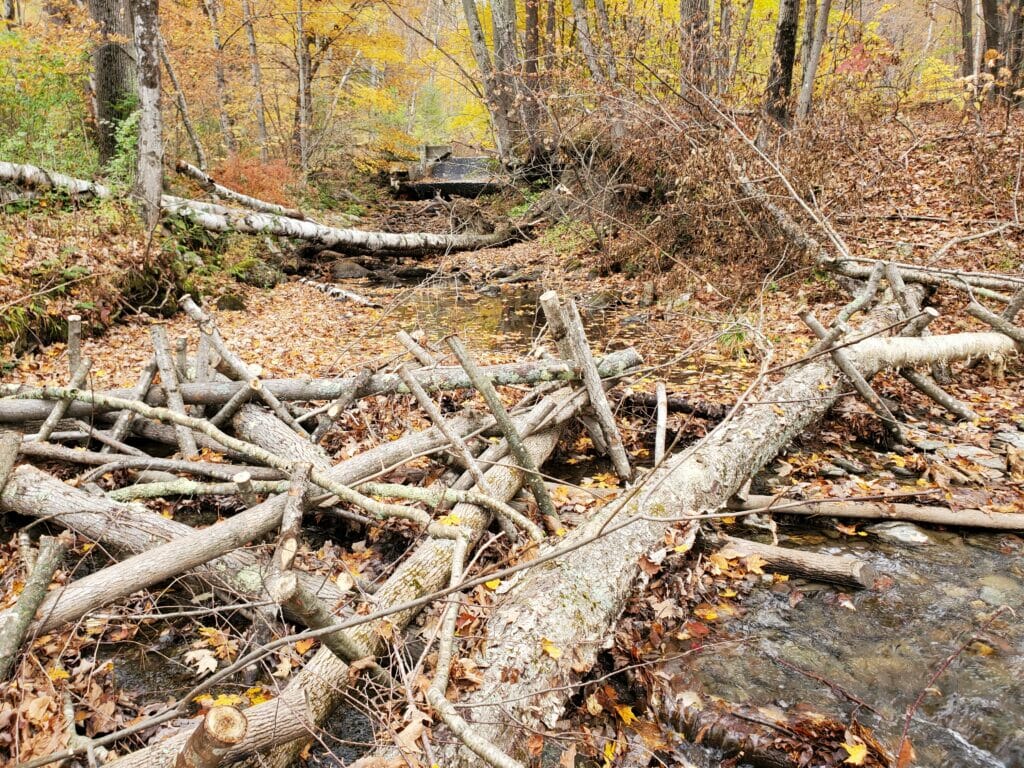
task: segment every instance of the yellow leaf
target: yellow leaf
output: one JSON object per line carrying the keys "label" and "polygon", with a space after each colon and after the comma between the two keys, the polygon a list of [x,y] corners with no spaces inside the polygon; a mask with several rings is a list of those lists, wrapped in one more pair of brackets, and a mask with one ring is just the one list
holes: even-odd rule
{"label": "yellow leaf", "polygon": [[567,531],[564,527],[560,527],[555,530],[555,535],[560,537],[564,536],[568,532]]}
{"label": "yellow leaf", "polygon": [[439,517],[438,523],[445,525],[458,525],[461,521],[458,515],[451,513],[440,518]]}
{"label": "yellow leaf", "polygon": [[316,641],[310,638],[311,639],[306,639],[298,640],[295,644],[295,650],[299,655],[303,655],[309,651]]}
{"label": "yellow leaf", "polygon": [[724,598],[731,598],[736,596],[737,592],[731,588],[723,590],[719,595]]}
{"label": "yellow leaf", "polygon": [[616,711],[625,725],[629,725],[638,719],[636,715],[633,712],[631,706],[623,705],[616,706]]}
{"label": "yellow leaf", "polygon": [[854,765],[863,765],[867,755],[867,746],[864,744],[849,744],[843,741],[841,745],[847,752],[849,756],[843,762]]}
{"label": "yellow leaf", "polygon": [[222,694],[215,697],[210,705],[211,707],[230,706],[234,706],[243,702],[243,698],[235,694]]}
{"label": "yellow leaf", "polygon": [[713,608],[709,606],[695,608],[693,612],[699,618],[704,621],[714,621],[718,619],[718,612]]}
{"label": "yellow leaf", "polygon": [[757,574],[763,574],[763,567],[768,562],[758,555],[752,554],[743,559],[746,567],[749,572]]}
{"label": "yellow leaf", "polygon": [[610,766],[616,753],[618,744],[614,741],[609,741],[605,743],[603,750],[606,766]]}
{"label": "yellow leaf", "polygon": [[51,681],[56,681],[68,679],[70,678],[70,674],[64,669],[60,667],[55,667],[47,671],[48,676]]}
{"label": "yellow leaf", "polygon": [[263,703],[272,699],[273,697],[267,689],[262,686],[255,686],[246,690],[245,694],[251,704],[256,705]]}
{"label": "yellow leaf", "polygon": [[559,647],[549,640],[545,638],[542,638],[541,643],[543,652],[553,659],[557,660],[563,655],[563,651]]}
{"label": "yellow leaf", "polygon": [[499,587],[501,583],[501,579],[493,579],[485,582],[484,584],[487,588],[491,590],[495,590]]}

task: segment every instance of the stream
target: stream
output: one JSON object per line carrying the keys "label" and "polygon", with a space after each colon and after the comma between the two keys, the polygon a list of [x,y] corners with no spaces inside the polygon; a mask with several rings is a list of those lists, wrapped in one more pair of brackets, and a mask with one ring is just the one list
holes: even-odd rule
{"label": "stream", "polygon": [[[905,525],[904,531],[926,534],[928,545],[910,546],[872,536],[848,536],[825,525],[815,528],[782,526],[779,544],[809,551],[856,555],[869,561],[894,583],[886,589],[849,594],[849,602],[839,600],[837,588],[796,580],[754,590],[745,600],[743,615],[727,623],[727,634],[738,641],[668,662],[662,671],[679,676],[692,688],[738,703],[789,708],[799,704],[845,721],[855,706],[832,693],[827,685],[772,659],[777,657],[838,686],[881,712],[881,717],[860,708],[857,720],[875,729],[883,744],[898,745],[908,707],[928,688],[907,733],[919,758],[915,765],[933,767],[1012,768],[1024,765],[1024,625],[1008,612],[980,632],[996,608],[1005,605],[1018,612],[1024,601],[1024,542],[1014,535],[944,532]],[[942,661],[966,644],[965,648],[931,686],[929,679]],[[688,752],[690,761],[709,768],[718,764],[709,753],[700,760]]]}

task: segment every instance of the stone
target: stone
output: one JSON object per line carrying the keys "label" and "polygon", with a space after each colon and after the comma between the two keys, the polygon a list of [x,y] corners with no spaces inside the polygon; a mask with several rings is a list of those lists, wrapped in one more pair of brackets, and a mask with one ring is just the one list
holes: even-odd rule
{"label": "stone", "polygon": [[973,445],[959,444],[943,446],[937,450],[937,454],[948,459],[964,459],[982,467],[1000,472],[1005,472],[1007,468],[1007,463],[1005,458],[997,455],[990,451]]}
{"label": "stone", "polygon": [[870,526],[866,530],[886,541],[901,545],[912,547],[921,547],[931,545],[932,541],[928,534],[919,527],[907,522],[894,521],[880,523]]}
{"label": "stone", "polygon": [[220,296],[217,300],[216,305],[218,310],[227,311],[244,311],[246,307],[243,299],[237,294],[231,293],[227,293]]}
{"label": "stone", "polygon": [[372,274],[369,270],[357,263],[353,260],[345,258],[334,261],[331,265],[330,272],[332,280],[337,280],[358,279],[367,277]]}

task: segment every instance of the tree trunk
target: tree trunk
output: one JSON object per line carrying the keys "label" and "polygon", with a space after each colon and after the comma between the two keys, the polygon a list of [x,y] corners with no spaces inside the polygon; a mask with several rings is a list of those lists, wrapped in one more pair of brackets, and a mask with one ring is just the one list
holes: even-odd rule
{"label": "tree trunk", "polygon": [[295,136],[300,168],[304,173],[308,171],[309,155],[309,136],[311,104],[311,92],[310,77],[311,63],[308,39],[305,30],[305,24],[303,0],[296,0],[296,20],[295,24],[296,46],[295,50],[297,81],[296,126]]}
{"label": "tree trunk", "polygon": [[612,82],[616,82],[618,78],[611,26],[605,0],[595,0],[595,14],[599,31],[601,36],[601,45],[602,53],[608,78]]}
{"label": "tree trunk", "polygon": [[138,132],[138,163],[134,194],[141,203],[146,227],[151,231],[156,227],[160,217],[163,175],[162,170],[163,157],[162,126],[160,107],[160,77],[158,0],[130,0],[133,19],[135,44],[138,67],[138,104],[140,112]]}
{"label": "tree trunk", "polygon": [[477,9],[475,0],[462,0],[463,9],[470,36],[471,48],[479,70],[485,98],[495,131],[495,141],[499,157],[507,161],[511,157],[512,139],[507,110],[503,108],[499,84],[494,72],[486,39]]}
{"label": "tree trunk", "polygon": [[804,12],[804,22],[803,33],[800,44],[800,63],[802,72],[806,72],[810,50],[813,43],[817,12],[818,0],[807,0]]}
{"label": "tree trunk", "polygon": [[[797,120],[804,120],[809,116],[812,104],[814,84],[824,44],[828,35],[828,19],[832,0],[820,0],[821,5],[811,41],[811,49],[807,54],[805,67],[802,72],[802,82],[797,104]],[[809,8],[815,5],[814,0],[809,0]]]}
{"label": "tree trunk", "polygon": [[[592,667],[628,597],[633,593],[642,555],[663,545],[673,517],[715,512],[785,445],[828,411],[848,385],[834,365],[823,359],[803,366],[763,393],[759,400],[778,404],[769,409],[754,403],[675,460],[671,458],[636,491],[619,503],[611,505],[553,547],[541,550],[540,558],[559,550],[566,553],[523,572],[493,610],[487,625],[487,641],[472,659],[484,672],[484,681],[462,704],[476,734],[516,757],[527,757],[523,727],[534,733],[554,728],[583,671]],[[994,334],[957,335],[925,339],[871,338],[847,349],[860,370],[868,377],[884,367],[894,368],[941,359],[954,360],[989,351],[1006,353],[1013,343]],[[450,747],[435,754],[437,763],[453,767],[478,765],[475,757],[465,749]],[[898,307],[874,310],[864,331],[885,327],[898,317]]]}
{"label": "tree trunk", "polygon": [[252,14],[249,0],[241,0],[241,5],[248,43],[252,84],[253,85],[257,127],[257,143],[259,147],[261,161],[266,162],[269,156],[268,151],[268,134],[266,120],[266,111],[262,81],[262,73],[260,64]]}
{"label": "tree trunk", "polygon": [[17,8],[15,0],[4,0],[1,19],[4,23],[4,28],[8,30],[17,25]]}
{"label": "tree trunk", "polygon": [[974,0],[961,0],[957,6],[957,10],[960,17],[961,43],[962,60],[961,71],[963,77],[970,77],[974,72],[974,41],[973,22]]}
{"label": "tree trunk", "polygon": [[198,168],[206,170],[206,156],[191,119],[185,97],[167,52],[165,43],[161,36],[159,43],[159,53],[166,72],[170,80],[181,119],[196,157]]}
{"label": "tree trunk", "polygon": [[692,87],[705,93],[708,86],[710,67],[709,0],[680,0],[680,45],[682,73],[684,84],[683,92]]}
{"label": "tree trunk", "polygon": [[133,113],[136,105],[136,67],[133,52],[131,48],[134,34],[128,0],[89,0],[88,5],[90,16],[97,25],[98,42],[92,53],[93,71],[93,96],[99,157],[101,164],[106,165],[114,156],[117,149],[117,127]]}
{"label": "tree trunk", "polygon": [[587,65],[593,79],[598,83],[605,83],[605,77],[603,73],[593,44],[587,10],[586,0],[572,0],[571,4],[573,11],[577,37]]}
{"label": "tree trunk", "polygon": [[219,25],[219,9],[217,5],[217,0],[203,0],[210,26],[212,47],[214,52],[214,79],[218,103],[219,118],[226,149],[231,154],[238,152],[238,146],[233,131],[233,123],[228,110],[228,89],[224,67],[223,48]]}
{"label": "tree trunk", "polygon": [[796,45],[800,4],[798,0],[779,0],[779,14],[765,97],[765,111],[767,116],[781,127],[788,127],[790,120],[789,100],[791,91]]}
{"label": "tree trunk", "polygon": [[557,7],[556,0],[547,0],[545,15],[545,31],[543,43],[544,59],[544,69],[546,73],[552,72],[554,65],[556,42],[556,33]]}
{"label": "tree trunk", "polygon": [[983,58],[986,65],[995,72],[999,66],[999,59],[989,59],[988,51],[1002,52],[1000,45],[1001,41],[1002,22],[999,0],[981,0],[984,25],[984,38],[983,49],[986,53]]}

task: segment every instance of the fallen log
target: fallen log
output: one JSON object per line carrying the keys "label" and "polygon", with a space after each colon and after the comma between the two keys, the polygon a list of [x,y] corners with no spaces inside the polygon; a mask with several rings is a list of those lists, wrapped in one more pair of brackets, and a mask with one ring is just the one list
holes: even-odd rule
{"label": "fallen log", "polygon": [[[577,381],[580,375],[573,364],[559,360],[512,363],[483,367],[484,374],[496,386],[542,383],[552,381]],[[335,400],[351,390],[355,376],[326,379],[271,379],[261,381],[261,385],[269,390],[280,400],[289,401]],[[221,405],[228,402],[239,390],[250,385],[245,382],[184,382],[178,388],[186,405]],[[413,374],[427,392],[473,388],[469,378],[460,366],[415,370]],[[51,411],[55,400],[35,401],[1,400],[0,405],[0,423],[15,424],[44,420]],[[613,352],[598,360],[598,370],[603,379],[617,377],[640,364],[641,358],[633,348]],[[374,374],[357,392],[359,398],[392,393],[407,393],[407,389],[397,374]],[[67,416],[81,418],[111,409],[80,403],[72,403],[67,410]],[[145,403],[161,407],[166,404],[166,394],[161,387],[150,387]],[[132,399],[133,390],[119,389],[96,393],[100,395]],[[0,384],[0,397],[16,395],[22,386],[13,384]]]}
{"label": "fallen log", "polygon": [[[307,706],[297,715],[289,715],[309,724],[310,730],[300,736],[308,737],[345,697],[349,679],[349,666],[326,648],[321,648],[310,662],[290,680],[282,695],[292,701],[304,700]],[[452,540],[429,539],[405,560],[374,595],[375,605],[379,608],[398,606],[446,586],[456,543]],[[292,763],[306,739],[292,741],[297,735],[285,726],[279,733],[265,730],[248,736],[236,749],[234,755],[238,758],[277,747],[262,763],[282,767]],[[158,744],[144,748],[108,764],[108,768],[172,768],[174,755],[190,733],[186,730]],[[552,420],[554,425],[523,440],[538,464],[556,445],[561,425],[573,417],[579,407],[578,398],[562,393]],[[405,626],[417,612],[419,608],[410,608],[392,614],[385,619],[355,627],[350,634],[376,656],[384,646],[384,637]],[[508,501],[522,485],[522,473],[515,467],[498,465],[484,473],[489,487],[497,500]],[[476,538],[486,529],[491,517],[484,509],[460,502],[451,512],[459,518],[462,529],[472,531]],[[523,432],[530,419],[529,413],[518,420],[517,427]],[[274,702],[269,702],[246,712],[268,707]]]}
{"label": "fallen log", "polygon": [[[92,540],[128,553],[139,554],[195,532],[191,527],[138,507],[88,495],[30,466],[21,466],[13,475],[0,497],[0,511],[10,511],[28,516],[52,519]],[[376,447],[334,467],[327,473],[338,483],[356,483],[445,444],[447,440],[436,428]],[[270,567],[266,558],[259,558],[244,549],[197,567],[194,574],[251,601],[267,598],[263,577]],[[258,536],[278,529],[286,497],[276,496],[228,520]],[[332,605],[342,596],[333,583],[309,574],[300,574],[310,589]],[[482,419],[462,417],[450,421],[451,428],[464,435],[488,423]],[[135,590],[156,582],[144,559],[139,561],[142,569],[132,573]],[[106,600],[107,590],[118,591],[123,585],[103,583],[98,586],[100,593],[91,595],[92,600]],[[73,583],[52,594],[52,604],[63,606],[62,594],[68,590],[82,590]]]}
{"label": "fallen log", "polygon": [[[516,228],[508,228],[489,234],[389,233],[337,228],[277,215],[224,208],[199,201],[187,200],[165,195],[161,199],[162,213],[187,218],[212,232],[239,232],[256,235],[268,235],[306,240],[330,249],[362,253],[394,253],[408,256],[474,250],[508,244],[522,238],[522,232]],[[0,162],[0,181],[7,181],[31,188],[56,189],[77,195],[90,195],[102,198],[112,198],[110,187],[31,166]]]}
{"label": "fallen log", "polygon": [[850,555],[832,555],[825,553],[814,553],[756,542],[730,536],[722,536],[725,546],[719,553],[728,558],[756,555],[764,562],[764,567],[768,570],[848,587],[871,589],[878,575],[873,566],[860,558]]}
{"label": "fallen log", "polygon": [[304,240],[326,248],[347,253],[370,253],[399,254],[407,256],[469,251],[509,244],[521,238],[522,234],[517,228],[505,228],[489,234],[457,233],[453,234],[373,232],[348,228],[337,228],[269,214],[239,210],[224,214],[210,212],[188,200],[164,206],[164,212],[191,220],[211,232],[239,232],[255,235],[268,235]]}
{"label": "fallen log", "polygon": [[724,757],[760,768],[801,768],[808,765],[834,765],[834,747],[828,747],[829,742],[836,745],[848,739],[851,731],[866,747],[865,756],[870,755],[873,761],[869,764],[891,765],[892,757],[874,738],[870,732],[855,722],[848,725],[812,712],[804,712],[788,717],[783,714],[748,705],[739,705],[709,696],[702,697],[691,690],[672,695],[655,693],[653,707],[657,719],[667,727],[683,735],[691,741],[722,752]]}
{"label": "fallen log", "polygon": [[208,712],[176,758],[176,768],[216,768],[220,766],[230,748],[241,741],[248,729],[247,719],[243,712],[232,706],[215,706]]}
{"label": "fallen log", "polygon": [[[137,555],[172,540],[196,532],[193,528],[137,506],[91,495],[29,465],[21,465],[14,473],[0,497],[0,512],[12,512],[29,517],[47,519],[78,533],[90,540],[131,555]],[[269,567],[269,559],[245,549],[231,552],[194,569],[190,574],[207,585],[248,602],[269,599],[264,590],[262,575]],[[57,626],[50,617],[50,606],[62,606],[61,595],[67,590],[76,590],[73,583],[48,594],[36,628]],[[326,578],[304,573],[308,586],[326,599],[342,597],[337,587]],[[117,584],[100,585],[93,599],[101,600],[105,588],[117,589]],[[173,575],[182,573],[180,567]],[[268,526],[267,533],[276,526]]]}
{"label": "fallen log", "polygon": [[59,566],[64,554],[73,542],[73,537],[66,532],[58,537],[43,536],[40,540],[38,555],[16,604],[0,615],[0,682],[6,681],[16,659],[24,639],[31,634],[31,623],[45,597],[54,573]]}
{"label": "fallen log", "polygon": [[[715,512],[786,444],[827,411],[848,385],[833,363],[820,359],[800,367],[760,397],[774,407],[739,406],[735,419],[724,422],[696,446],[669,460],[637,489],[564,538],[558,546],[566,554],[522,574],[490,615],[486,647],[472,658],[484,672],[482,685],[467,698],[464,711],[477,734],[515,757],[526,757],[525,743],[520,726],[535,732],[555,727],[582,671],[589,669],[634,586],[641,555],[660,545],[673,518]],[[867,378],[882,369],[929,363],[937,359],[956,360],[984,351],[1012,354],[1013,342],[991,333],[931,337],[927,339],[869,338],[847,348],[848,355]],[[474,755],[453,745],[436,751],[437,762],[447,766],[476,765]],[[898,309],[891,307],[872,311],[867,331],[891,325]]]}
{"label": "fallen log", "polygon": [[256,211],[305,221],[306,216],[299,210],[268,202],[233,190],[218,183],[208,173],[180,159],[175,165],[175,169],[178,173],[196,181],[203,190],[211,194],[224,198],[242,206]]}
{"label": "fallen log", "polygon": [[801,501],[791,501],[768,496],[753,495],[743,500],[731,500],[728,505],[729,510],[774,514],[779,513],[806,516],[863,519],[897,520],[946,526],[954,526],[1000,530],[1024,530],[1024,514],[992,512],[976,509],[951,509],[946,507],[877,501],[850,501],[825,499]]}

